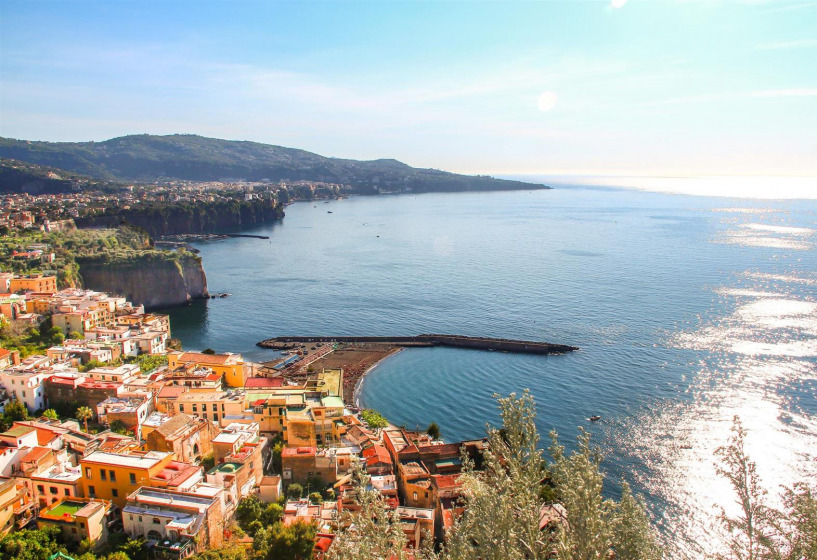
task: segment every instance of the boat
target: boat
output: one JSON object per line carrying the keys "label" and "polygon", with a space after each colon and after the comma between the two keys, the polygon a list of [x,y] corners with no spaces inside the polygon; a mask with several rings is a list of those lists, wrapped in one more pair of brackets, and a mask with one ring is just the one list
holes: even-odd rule
{"label": "boat", "polygon": [[599,415],[594,415],[588,418],[588,420],[592,422],[595,422],[601,419],[601,416]]}
{"label": "boat", "polygon": [[330,214],[334,212],[331,211],[327,211],[327,213],[329,213]]}

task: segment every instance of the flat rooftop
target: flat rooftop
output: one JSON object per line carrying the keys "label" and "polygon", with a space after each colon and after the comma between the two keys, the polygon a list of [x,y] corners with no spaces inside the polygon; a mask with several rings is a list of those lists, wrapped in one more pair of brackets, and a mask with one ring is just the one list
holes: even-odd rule
{"label": "flat rooftop", "polygon": [[127,467],[143,468],[147,469],[153,466],[171,454],[170,452],[151,451],[144,454],[120,454],[97,451],[85,457],[80,461],[85,462]]}

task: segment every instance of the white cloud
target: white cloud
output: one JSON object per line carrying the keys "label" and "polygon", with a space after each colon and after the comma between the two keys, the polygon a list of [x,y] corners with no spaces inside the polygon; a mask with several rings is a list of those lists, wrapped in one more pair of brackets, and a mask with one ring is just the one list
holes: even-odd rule
{"label": "white cloud", "polygon": [[558,97],[556,93],[552,91],[545,91],[539,96],[538,100],[537,105],[540,111],[547,112],[551,110],[555,107],[558,100]]}
{"label": "white cloud", "polygon": [[757,46],[757,50],[775,50],[788,49],[811,48],[817,47],[817,39],[802,39],[800,40],[796,40],[761,44]]}
{"label": "white cloud", "polygon": [[618,9],[622,8],[626,4],[628,0],[611,0],[609,5],[613,8]]}

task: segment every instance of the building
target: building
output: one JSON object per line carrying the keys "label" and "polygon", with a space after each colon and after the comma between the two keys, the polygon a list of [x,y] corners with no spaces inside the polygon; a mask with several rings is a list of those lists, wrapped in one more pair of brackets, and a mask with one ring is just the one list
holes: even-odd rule
{"label": "building", "polygon": [[47,526],[55,526],[61,528],[63,540],[77,544],[86,539],[93,543],[106,543],[108,534],[109,516],[111,512],[111,503],[104,500],[85,498],[66,498],[41,511],[37,519],[37,527],[41,529]]}
{"label": "building", "polygon": [[35,507],[34,503],[30,498],[26,490],[24,483],[13,478],[0,478],[0,536],[4,535],[11,531],[20,529],[26,525],[33,519]]}
{"label": "building", "polygon": [[44,409],[46,402],[43,381],[55,373],[50,367],[53,361],[45,356],[30,356],[17,365],[0,371],[0,384],[9,394],[23,403],[31,414]]}
{"label": "building", "polygon": [[9,289],[11,293],[24,292],[50,293],[52,294],[57,292],[57,281],[56,276],[47,276],[40,274],[15,276],[10,280]]}
{"label": "building", "polygon": [[221,489],[208,485],[201,485],[192,492],[177,492],[164,489],[144,487],[137,489],[128,496],[122,515],[125,532],[132,537],[143,537],[148,541],[148,545],[161,555],[173,558],[185,558],[203,550],[219,548],[222,544],[225,520]]}
{"label": "building", "polygon": [[115,422],[119,422],[125,429],[137,436],[141,433],[142,424],[153,409],[153,401],[152,396],[146,394],[138,395],[129,394],[132,396],[114,397],[109,397],[96,405],[96,411],[99,422],[109,426]]}
{"label": "building", "polygon": [[129,494],[141,486],[150,485],[150,481],[164,469],[172,460],[172,453],[155,451],[143,452],[113,453],[102,451],[96,451],[80,459],[80,465],[82,469],[84,495],[88,497],[109,500],[119,508],[123,507]]}
{"label": "building", "polygon": [[[211,392],[197,391],[187,391],[185,386],[185,392],[177,396],[175,400],[175,412],[181,413],[211,421],[218,424],[227,416],[236,415],[241,416],[245,409],[245,395],[243,391],[232,390]],[[162,398],[163,392],[159,393],[159,398]],[[172,413],[169,406],[167,412]]]}
{"label": "building", "polygon": [[243,388],[247,377],[249,377],[245,371],[247,367],[241,355],[229,353],[221,354],[208,354],[193,352],[172,351],[167,353],[169,368],[174,369],[183,364],[191,364],[197,367],[207,367],[217,374],[223,376],[228,387]]}
{"label": "building", "polygon": [[159,413],[155,413],[148,418],[151,426],[143,426],[142,433],[145,440],[145,447],[150,450],[171,452],[176,460],[186,462],[199,464],[202,458],[213,451],[213,438],[215,434],[215,429],[212,423],[206,420],[193,417],[180,413],[173,416],[169,416]]}

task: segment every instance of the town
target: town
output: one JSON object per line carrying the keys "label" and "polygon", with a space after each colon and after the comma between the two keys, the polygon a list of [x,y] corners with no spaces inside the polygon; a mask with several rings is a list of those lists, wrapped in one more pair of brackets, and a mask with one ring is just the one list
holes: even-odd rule
{"label": "town", "polygon": [[53,343],[42,352],[23,356],[20,350],[0,349],[0,409],[4,431],[0,435],[0,530],[5,533],[26,527],[58,527],[65,542],[91,550],[103,547],[119,533],[143,543],[153,557],[183,558],[236,541],[252,548],[252,537],[240,528],[242,502],[280,505],[283,527],[305,524],[317,557],[328,551],[345,511],[357,511],[354,468],[365,471],[370,489],[375,489],[399,518],[410,549],[442,543],[459,507],[463,458],[479,464],[487,440],[443,443],[435,426],[422,433],[391,425],[374,412],[359,411],[344,400],[344,369],[314,367],[316,358],[331,354],[339,345],[322,345],[306,359],[299,350],[273,364],[250,363],[237,354],[182,350],[172,340],[168,316],[146,311],[120,297],[82,289],[58,289],[56,276],[2,273],[0,277],[0,308],[5,326],[40,330],[39,336]]}

